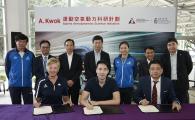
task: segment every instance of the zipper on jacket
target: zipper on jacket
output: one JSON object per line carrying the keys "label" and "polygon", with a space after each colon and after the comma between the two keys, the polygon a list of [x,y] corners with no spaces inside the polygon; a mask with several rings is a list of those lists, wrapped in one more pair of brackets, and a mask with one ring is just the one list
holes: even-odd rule
{"label": "zipper on jacket", "polygon": [[21,58],[22,68],[22,88],[23,86],[23,58]]}
{"label": "zipper on jacket", "polygon": [[123,71],[124,65],[125,63],[127,58],[123,61],[121,57],[122,65],[122,72],[121,85],[121,89],[122,87],[123,75]]}

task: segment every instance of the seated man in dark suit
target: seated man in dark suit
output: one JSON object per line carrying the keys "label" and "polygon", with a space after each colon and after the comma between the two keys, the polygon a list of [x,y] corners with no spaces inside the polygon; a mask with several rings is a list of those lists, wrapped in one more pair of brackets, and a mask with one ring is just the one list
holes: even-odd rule
{"label": "seated man in dark suit", "polygon": [[146,47],[144,50],[145,54],[145,58],[144,59],[139,61],[138,64],[138,70],[139,78],[143,77],[144,76],[148,76],[149,74],[149,63],[153,60],[154,60],[155,55],[155,51],[154,47],[150,46]]}
{"label": "seated man in dark suit", "polygon": [[178,112],[181,108],[181,106],[177,98],[176,97],[172,83],[173,82],[169,79],[162,76],[160,75],[163,73],[163,69],[161,64],[160,61],[156,60],[152,61],[151,61],[149,65],[149,70],[150,76],[147,76],[140,79],[137,90],[136,91],[135,99],[136,103],[143,105],[147,105],[152,104],[154,105],[159,104],[172,104],[172,109],[176,109]]}
{"label": "seated man in dark suit", "polygon": [[94,36],[92,42],[93,42],[93,46],[94,50],[87,53],[86,53],[85,57],[84,62],[85,73],[87,80],[91,78],[96,77],[96,65],[99,60],[103,60],[107,62],[108,64],[109,72],[111,68],[110,61],[110,59],[109,54],[105,52],[102,50],[103,42],[103,38],[101,36],[97,35],[98,36]]}
{"label": "seated man in dark suit", "polygon": [[36,57],[33,64],[33,73],[36,77],[35,86],[35,91],[37,88],[38,84],[40,80],[45,78],[47,77],[47,73],[46,66],[48,59],[49,59],[55,56],[53,56],[49,54],[50,50],[50,42],[47,40],[42,40],[40,43],[40,47],[41,55]]}
{"label": "seated man in dark suit", "polygon": [[[82,93],[81,100],[81,104],[85,106],[89,109],[93,109],[93,106],[96,105],[119,105],[120,103],[120,95],[119,90],[116,85],[115,80],[112,79],[107,77],[108,72],[109,74],[108,64],[104,61],[98,61],[96,71],[97,75],[98,76],[93,78],[88,81],[86,86],[85,87],[84,91]],[[89,98],[90,95],[90,101],[88,100]]]}

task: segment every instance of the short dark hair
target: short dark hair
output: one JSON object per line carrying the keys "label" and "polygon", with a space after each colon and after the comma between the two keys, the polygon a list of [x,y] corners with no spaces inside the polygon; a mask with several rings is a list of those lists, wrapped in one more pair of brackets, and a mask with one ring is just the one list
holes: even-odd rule
{"label": "short dark hair", "polygon": [[160,60],[152,60],[149,64],[149,68],[150,68],[152,64],[159,64],[161,68],[163,68],[162,64]]}
{"label": "short dark hair", "polygon": [[119,45],[119,49],[123,43],[124,44],[128,46],[129,49],[129,43],[126,41],[122,41]]}
{"label": "short dark hair", "polygon": [[96,70],[99,64],[103,64],[107,66],[107,67],[109,71],[109,66],[107,62],[103,60],[99,60],[97,63]]}
{"label": "short dark hair", "polygon": [[50,42],[47,40],[42,40],[39,45],[40,45],[40,48],[43,43],[48,43],[49,47],[50,46]]}
{"label": "short dark hair", "polygon": [[167,43],[167,44],[171,42],[174,42],[178,44],[178,42],[176,38],[168,38]]}
{"label": "short dark hair", "polygon": [[75,43],[73,39],[67,39],[66,41],[65,39],[64,46],[65,46],[68,41],[72,42],[74,47]]}
{"label": "short dark hair", "polygon": [[16,42],[20,40],[26,40],[27,43],[28,41],[28,37],[25,35],[21,33],[20,33],[15,36],[15,40]]}
{"label": "short dark hair", "polygon": [[103,42],[103,37],[99,35],[97,35],[93,37],[92,42],[94,43],[95,40],[101,40],[102,44]]}
{"label": "short dark hair", "polygon": [[155,50],[154,47],[150,46],[148,46],[144,48],[144,52],[146,52],[147,49],[153,50],[154,51]]}

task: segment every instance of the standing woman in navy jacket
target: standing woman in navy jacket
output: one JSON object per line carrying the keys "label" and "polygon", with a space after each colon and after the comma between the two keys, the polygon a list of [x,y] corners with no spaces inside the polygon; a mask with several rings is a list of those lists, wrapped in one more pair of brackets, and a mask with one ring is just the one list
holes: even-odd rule
{"label": "standing woman in navy jacket", "polygon": [[114,64],[115,74],[116,78],[115,78],[117,85],[119,88],[120,93],[121,97],[121,104],[131,104],[131,99],[133,95],[133,89],[134,81],[136,74],[136,66],[137,64],[136,59],[129,54],[129,46],[128,42],[124,41],[119,44],[120,55],[114,59]]}
{"label": "standing woman in navy jacket", "polygon": [[32,73],[33,61],[35,57],[33,53],[26,48],[26,46],[28,42],[28,37],[25,35],[21,33],[22,34],[19,34],[15,37],[16,47],[8,52],[6,56],[5,63],[5,69],[7,77],[9,81],[9,89],[12,102],[12,104],[21,104],[21,97],[23,97],[24,104],[31,104],[33,103],[32,84]]}

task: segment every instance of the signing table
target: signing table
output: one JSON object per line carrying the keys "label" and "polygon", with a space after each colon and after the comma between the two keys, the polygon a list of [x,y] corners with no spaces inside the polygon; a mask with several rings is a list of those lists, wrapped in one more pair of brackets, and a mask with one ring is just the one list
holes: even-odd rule
{"label": "signing table", "polygon": [[182,109],[181,112],[177,113],[142,113],[137,106],[137,105],[120,105],[121,109],[126,113],[122,114],[100,115],[87,116],[83,114],[83,110],[82,107],[78,106],[74,106],[74,112],[69,113],[57,114],[42,115],[38,116],[33,116],[32,113],[33,109],[32,105],[0,105],[0,120],[195,120],[195,104],[184,104],[186,105],[182,105]]}

